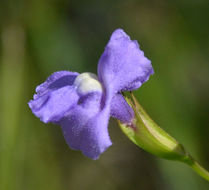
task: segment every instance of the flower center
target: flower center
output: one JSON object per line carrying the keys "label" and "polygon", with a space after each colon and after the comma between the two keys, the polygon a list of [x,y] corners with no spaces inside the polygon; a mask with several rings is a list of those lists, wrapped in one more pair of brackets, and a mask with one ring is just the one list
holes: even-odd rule
{"label": "flower center", "polygon": [[97,75],[96,75],[92,73],[86,72],[84,73],[83,73],[77,76],[74,82],[74,86],[76,86],[77,90],[78,93],[82,95],[84,95],[88,93],[97,91],[102,92],[103,90],[102,85],[99,81]]}

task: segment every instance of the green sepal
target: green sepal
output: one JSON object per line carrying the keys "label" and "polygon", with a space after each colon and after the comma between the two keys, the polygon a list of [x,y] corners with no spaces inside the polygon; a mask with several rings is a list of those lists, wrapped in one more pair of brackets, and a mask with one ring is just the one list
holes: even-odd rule
{"label": "green sepal", "polygon": [[128,124],[122,123],[118,120],[118,123],[121,129],[130,140],[138,146],[146,151],[159,157],[171,160],[181,161],[181,162],[185,163],[194,169],[200,176],[209,181],[209,172],[205,169],[197,162],[195,161],[189,153],[185,151],[184,147],[155,123],[144,110],[131,92],[131,98],[125,97],[126,100],[133,109],[135,114],[135,116],[131,123]]}
{"label": "green sepal", "polygon": [[183,146],[179,143],[172,137],[157,125],[149,116],[144,110],[140,104],[137,101],[133,95],[132,96],[132,101],[131,99],[126,97],[127,102],[130,104],[133,109],[135,113],[135,117],[131,124],[127,124],[121,123],[119,120],[119,125],[124,133],[126,134],[128,138],[138,146],[150,153],[163,158],[174,160],[179,160],[183,161],[188,159],[188,155],[185,150]]}

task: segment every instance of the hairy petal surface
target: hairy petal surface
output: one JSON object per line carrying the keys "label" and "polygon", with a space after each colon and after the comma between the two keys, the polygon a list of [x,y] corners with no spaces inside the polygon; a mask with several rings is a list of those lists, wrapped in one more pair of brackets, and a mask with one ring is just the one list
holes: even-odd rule
{"label": "hairy petal surface", "polygon": [[98,70],[98,77],[91,73],[85,73],[79,74],[74,72],[64,71],[57,72],[53,74],[42,84],[36,88],[36,93],[33,98],[35,98],[29,102],[29,106],[34,114],[41,119],[44,123],[51,122],[61,125],[65,140],[69,146],[73,149],[82,151],[83,154],[92,159],[98,159],[101,153],[102,153],[112,144],[108,132],[108,122],[110,116],[114,117],[127,124],[131,122],[134,117],[134,113],[132,109],[127,103],[120,93],[123,91],[130,91],[139,88],[144,82],[148,80],[150,75],[154,73],[151,63],[140,49],[137,41],[132,41],[128,35],[123,30],[119,29],[114,31],[99,61]]}
{"label": "hairy petal surface", "polygon": [[40,85],[36,88],[36,93],[38,93],[34,95],[34,100],[31,100],[28,104],[34,114],[38,117],[45,123],[52,122],[56,122],[63,117],[66,112],[75,104],[76,104],[79,98],[74,86],[72,86],[73,83],[77,74],[78,73],[74,73],[66,71],[61,71],[53,74],[42,84]]}
{"label": "hairy petal surface", "polygon": [[102,153],[112,144],[108,132],[108,124],[110,112],[110,108],[109,105],[101,109],[101,102],[102,94],[98,93],[93,93],[93,94],[83,97],[79,105],[75,106],[74,109],[70,110],[66,117],[62,119],[59,123],[62,128],[63,134],[67,143],[72,149],[77,150],[81,150],[83,154],[92,159],[98,159],[100,154]]}
{"label": "hairy petal surface", "polygon": [[150,75],[154,73],[151,63],[144,55],[143,51],[140,50],[137,41],[132,41],[128,35],[121,29],[116,29],[113,33],[99,61],[98,70],[98,75],[100,80],[105,87],[108,93],[115,93],[121,91],[125,91],[129,90],[130,91],[139,88],[144,82],[148,80]]}
{"label": "hairy petal surface", "polygon": [[61,88],[65,86],[72,86],[75,80],[75,78],[80,74],[76,72],[64,71],[59,71],[50,75],[45,82],[38,86],[37,86],[36,90],[36,94],[34,95],[34,99],[35,99],[51,91]]}
{"label": "hairy petal surface", "polygon": [[130,123],[132,120],[134,116],[134,112],[133,110],[128,104],[125,100],[123,96],[120,94],[115,94],[112,99],[111,102],[111,116],[115,118],[120,120],[123,123]]}

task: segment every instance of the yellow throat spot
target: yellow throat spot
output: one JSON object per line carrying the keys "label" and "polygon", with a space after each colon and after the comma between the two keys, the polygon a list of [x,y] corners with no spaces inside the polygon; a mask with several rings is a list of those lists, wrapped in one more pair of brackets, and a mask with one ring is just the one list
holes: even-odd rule
{"label": "yellow throat spot", "polygon": [[78,93],[82,95],[84,95],[88,93],[97,91],[102,92],[103,90],[102,85],[99,81],[97,75],[96,75],[92,73],[86,72],[87,73],[83,73],[77,76],[74,82],[74,86],[76,86],[77,90]]}

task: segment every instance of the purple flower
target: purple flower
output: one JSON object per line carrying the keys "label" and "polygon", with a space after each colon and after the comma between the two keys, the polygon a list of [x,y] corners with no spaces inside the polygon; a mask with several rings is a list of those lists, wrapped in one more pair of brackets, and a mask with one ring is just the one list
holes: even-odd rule
{"label": "purple flower", "polygon": [[95,74],[89,73],[80,74],[75,72],[63,71],[55,72],[42,84],[36,88],[36,93],[34,96],[34,100],[29,101],[29,106],[34,114],[38,117],[45,123],[51,122],[61,126],[67,144],[74,150],[81,150],[83,154],[93,159],[98,159],[99,155],[105,151],[112,143],[108,133],[108,123],[110,116],[114,117],[124,123],[130,123],[134,117],[134,113],[121,94],[122,91],[131,91],[140,87],[144,82],[148,80],[150,75],[154,73],[151,63],[144,55],[143,51],[140,50],[137,41],[132,41],[128,35],[121,29],[117,29],[113,33],[99,61],[98,68],[98,78]]}

